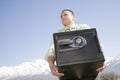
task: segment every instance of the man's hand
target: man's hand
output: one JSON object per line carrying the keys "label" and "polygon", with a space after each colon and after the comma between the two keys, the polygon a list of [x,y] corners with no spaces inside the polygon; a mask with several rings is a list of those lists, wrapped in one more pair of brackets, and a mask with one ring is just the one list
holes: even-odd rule
{"label": "man's hand", "polygon": [[63,73],[59,73],[58,70],[57,66],[54,64],[55,60],[55,57],[53,56],[49,56],[48,59],[49,66],[51,70],[52,75],[59,77],[64,76],[64,74]]}
{"label": "man's hand", "polygon": [[103,66],[95,70],[98,72],[99,72],[103,71],[106,67],[106,65],[104,63]]}
{"label": "man's hand", "polygon": [[56,65],[50,65],[50,67],[52,75],[59,77],[64,76],[64,74],[63,73],[59,73],[58,71],[58,67],[57,69]]}

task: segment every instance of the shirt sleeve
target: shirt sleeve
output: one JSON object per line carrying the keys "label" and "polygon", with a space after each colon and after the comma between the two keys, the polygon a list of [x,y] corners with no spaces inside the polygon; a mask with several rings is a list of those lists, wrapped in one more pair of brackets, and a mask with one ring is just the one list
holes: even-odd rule
{"label": "shirt sleeve", "polygon": [[[51,40],[50,46],[45,56],[45,60],[48,61],[48,57],[51,56],[55,56],[55,52],[54,43],[53,37]],[[55,33],[63,32],[64,30],[65,29],[60,29]]]}
{"label": "shirt sleeve", "polygon": [[55,56],[55,52],[54,47],[53,38],[52,38],[49,49],[48,50],[45,56],[45,60],[48,61],[48,57],[51,56]]}

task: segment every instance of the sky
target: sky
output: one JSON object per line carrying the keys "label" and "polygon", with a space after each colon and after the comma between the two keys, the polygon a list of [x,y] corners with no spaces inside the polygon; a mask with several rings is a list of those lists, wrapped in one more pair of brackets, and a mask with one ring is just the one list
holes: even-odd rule
{"label": "sky", "polygon": [[78,24],[87,24],[92,28],[96,28],[98,33],[98,36],[100,41],[103,45],[103,52],[105,57],[112,57],[116,56],[120,54],[119,44],[120,38],[119,36],[120,32],[120,8],[120,0],[62,0],[58,1],[52,0],[0,0],[0,66],[11,66],[19,64],[23,62],[30,61],[32,61],[36,59],[44,59],[44,57],[49,47],[51,39],[54,33],[59,29],[63,27],[61,23],[60,16],[61,11],[64,9],[70,9],[74,11],[76,17],[75,23]]}

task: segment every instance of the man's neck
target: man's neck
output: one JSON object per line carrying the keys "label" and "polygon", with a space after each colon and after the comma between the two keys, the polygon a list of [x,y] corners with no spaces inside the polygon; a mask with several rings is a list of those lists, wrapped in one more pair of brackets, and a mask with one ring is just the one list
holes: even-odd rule
{"label": "man's neck", "polygon": [[64,26],[67,28],[69,28],[75,26],[75,23],[71,23],[71,24]]}

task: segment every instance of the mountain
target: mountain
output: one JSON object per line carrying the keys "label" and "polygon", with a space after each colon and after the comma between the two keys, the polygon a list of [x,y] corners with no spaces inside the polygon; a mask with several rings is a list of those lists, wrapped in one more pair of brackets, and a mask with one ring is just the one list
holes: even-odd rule
{"label": "mountain", "polygon": [[111,58],[107,58],[110,59],[106,61],[106,68],[101,72],[99,74],[97,78],[97,80],[120,80],[120,55],[116,56],[118,57]]}
{"label": "mountain", "polygon": [[5,67],[0,67],[0,80],[56,80],[57,78],[51,75],[48,64],[45,60],[40,59],[36,59],[38,60],[35,60],[31,62],[25,62],[21,64],[16,66],[7,67],[3,66]]}
{"label": "mountain", "polygon": [[[48,64],[45,60],[40,59],[36,59],[38,60],[35,60],[31,62],[25,62],[16,66],[12,66],[8,67],[6,66],[0,67],[0,80],[57,80],[57,77],[52,76],[50,72],[50,70]],[[106,59],[106,65],[107,67],[101,72],[99,74],[96,80],[120,80],[120,58],[119,56],[114,58],[108,57]]]}

